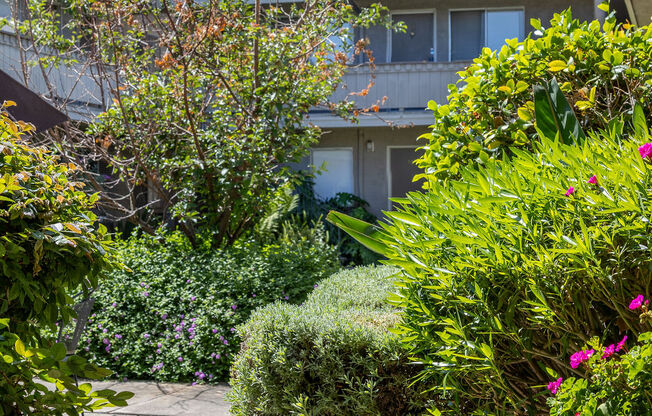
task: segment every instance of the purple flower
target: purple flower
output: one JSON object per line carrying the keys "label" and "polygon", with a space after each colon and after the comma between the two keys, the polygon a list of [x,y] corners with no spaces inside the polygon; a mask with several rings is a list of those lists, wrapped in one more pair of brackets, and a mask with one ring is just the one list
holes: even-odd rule
{"label": "purple flower", "polygon": [[102,342],[105,344],[109,344],[109,340],[106,338],[104,338]]}
{"label": "purple flower", "polygon": [[180,362],[184,361],[183,360],[183,357],[180,356],[180,358],[179,356],[177,360]]}
{"label": "purple flower", "polygon": [[597,177],[598,176],[594,175],[587,181],[590,184],[597,184]]}
{"label": "purple flower", "polygon": [[285,296],[284,298],[287,302],[289,300],[289,296]]}
{"label": "purple flower", "polygon": [[185,315],[183,314],[181,314],[180,317],[182,319],[184,319]]}
{"label": "purple flower", "polygon": [[565,194],[565,196],[569,196],[573,194],[575,192],[575,188],[571,186],[572,187],[569,187]]}
{"label": "purple flower", "polygon": [[161,348],[162,346],[161,342],[160,344],[159,342],[157,345],[158,348]]}
{"label": "purple flower", "polygon": [[562,384],[563,378],[560,377],[555,381],[549,383],[547,387],[547,388],[552,394],[556,394],[561,384]]}
{"label": "purple flower", "polygon": [[190,279],[188,279],[187,278],[186,283],[190,283]]}
{"label": "purple flower", "polygon": [[143,296],[148,297],[149,295],[149,294],[147,291],[143,293]]}
{"label": "purple flower", "polygon": [[313,288],[316,289],[318,286],[318,284],[314,284]]}
{"label": "purple flower", "polygon": [[236,330],[236,329],[232,327],[231,329],[230,327],[230,330],[233,334]]}
{"label": "purple flower", "polygon": [[158,348],[156,351],[157,354],[160,354],[161,352],[160,348],[159,350]]}
{"label": "purple flower", "polygon": [[225,337],[224,339],[224,336],[220,336],[219,339],[220,337],[220,341],[224,341]]}
{"label": "purple flower", "polygon": [[109,332],[108,331],[105,327],[102,332],[105,333]]}
{"label": "purple flower", "polygon": [[224,340],[223,343],[226,345],[228,345],[228,340]]}
{"label": "purple flower", "polygon": [[570,360],[571,367],[574,369],[578,367],[582,362],[588,361],[591,356],[593,355],[594,351],[593,349],[588,349],[590,350],[585,350],[574,353],[571,357]]}
{"label": "purple flower", "polygon": [[168,315],[169,314],[165,313],[160,317],[164,320],[167,319]]}
{"label": "purple flower", "polygon": [[115,303],[114,301],[111,306],[115,308],[117,305],[116,301]]}
{"label": "purple flower", "polygon": [[650,157],[651,155],[652,157],[652,143],[645,143],[645,144],[641,146],[638,148],[641,158],[645,159]]}
{"label": "purple flower", "polygon": [[642,306],[644,302],[644,296],[641,294],[638,295],[638,296],[633,299],[630,303],[629,308],[631,310],[635,310]]}
{"label": "purple flower", "polygon": [[232,305],[231,307],[233,310],[234,312],[237,308],[237,305],[233,304],[235,305]]}
{"label": "purple flower", "polygon": [[218,359],[222,358],[220,357],[222,356],[218,353],[219,354],[216,354],[215,358]]}
{"label": "purple flower", "polygon": [[193,386],[197,385],[197,382],[192,382],[191,386],[192,385]]}
{"label": "purple flower", "polygon": [[603,359],[603,360],[612,356],[615,352],[615,346],[616,345],[612,344],[607,347],[606,347],[602,356],[601,359]]}
{"label": "purple flower", "polygon": [[115,334],[115,338],[118,339],[122,339],[122,335],[118,334]]}
{"label": "purple flower", "polygon": [[146,333],[142,336],[146,339],[149,339],[150,337],[151,336],[147,333]]}
{"label": "purple flower", "polygon": [[146,283],[145,285],[145,282],[141,282],[140,285],[141,287],[145,287]]}
{"label": "purple flower", "polygon": [[110,350],[110,345],[108,345],[105,347],[105,351],[108,353]]}
{"label": "purple flower", "polygon": [[196,300],[196,296],[191,296],[191,301],[195,301]]}
{"label": "purple flower", "polygon": [[199,376],[198,376],[200,380],[204,379],[205,378],[205,374],[204,373],[200,373]]}
{"label": "purple flower", "polygon": [[619,351],[625,347],[626,339],[627,341],[627,336],[624,336],[622,340],[619,342],[618,343],[615,348],[615,351]]}
{"label": "purple flower", "polygon": [[213,334],[216,334],[217,333],[217,329],[213,328],[212,331]]}
{"label": "purple flower", "polygon": [[253,292],[252,297],[254,297],[255,299],[256,295],[255,292],[254,294]]}
{"label": "purple flower", "polygon": [[179,333],[178,335],[177,333],[174,338],[177,339],[181,338],[180,337]]}

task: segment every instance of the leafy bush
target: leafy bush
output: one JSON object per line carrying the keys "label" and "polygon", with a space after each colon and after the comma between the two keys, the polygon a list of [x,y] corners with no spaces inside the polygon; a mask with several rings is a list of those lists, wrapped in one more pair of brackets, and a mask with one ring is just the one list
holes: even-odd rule
{"label": "leafy bush", "polygon": [[[92,378],[101,378],[111,373],[75,356],[66,357],[66,349],[63,343],[57,344],[39,335],[43,328],[56,329],[55,323],[68,324],[77,316],[70,305],[74,302],[70,294],[80,291],[85,295],[97,285],[100,272],[112,263],[104,227],[95,225],[95,217],[91,211],[95,198],[87,196],[83,191],[83,184],[74,181],[75,166],[61,163],[44,149],[31,147],[24,138],[34,128],[26,123],[12,121],[4,110],[14,102],[4,102],[0,108],[0,225],[2,232],[0,243],[0,263],[2,270],[0,287],[0,414],[76,414],[80,411],[97,409],[107,404],[125,405],[130,392],[117,396],[112,391],[92,392],[89,383],[78,388],[73,384],[71,376],[76,375]],[[37,377],[57,384],[61,389],[51,392],[35,381]]]}
{"label": "leafy bush", "polygon": [[247,323],[237,328],[243,339],[242,349],[233,365],[229,399],[232,403],[231,412],[235,415],[398,415],[421,414],[434,394],[425,392],[423,383],[410,384],[421,368],[409,362],[396,337],[389,332],[399,319],[395,310],[384,301],[391,286],[396,268],[370,266],[341,272],[321,282],[303,305],[296,306],[278,302],[254,312]]}
{"label": "leafy bush", "polygon": [[121,259],[130,270],[116,270],[105,284],[94,294],[96,314],[92,316],[86,335],[84,355],[96,363],[112,369],[121,377],[167,381],[221,381],[226,380],[232,357],[237,351],[239,340],[233,329],[248,318],[252,310],[276,300],[300,303],[316,282],[337,270],[338,266],[335,249],[325,243],[322,229],[286,229],[275,243],[262,245],[251,242],[240,243],[230,249],[212,250],[207,242],[195,249],[180,232],[161,235],[162,243],[153,237],[130,238],[120,246]]}
{"label": "leafy bush", "polygon": [[428,193],[410,193],[398,211],[386,213],[391,220],[382,232],[370,229],[368,225],[334,215],[330,216],[350,229],[358,227],[357,236],[387,256],[389,263],[403,268],[399,294],[390,300],[405,310],[399,332],[414,358],[427,364],[424,376],[455,391],[460,398],[473,401],[478,408],[494,412],[543,411],[542,396],[530,387],[547,382],[546,368],[565,377],[573,372],[563,358],[599,334],[615,338],[620,330],[633,334],[641,332],[641,325],[628,319],[627,302],[636,293],[646,293],[652,282],[649,248],[652,242],[648,221],[651,215],[652,165],[646,151],[652,143],[639,148],[650,135],[647,131],[631,141],[625,141],[619,129],[592,135],[579,145],[568,145],[546,138],[533,145],[533,152],[515,149],[513,157],[487,162],[485,166],[460,168],[459,179],[432,183]]}
{"label": "leafy bush", "polygon": [[[296,215],[310,221],[319,221],[326,216],[329,211],[333,210],[344,213],[367,222],[376,223],[376,217],[368,211],[368,202],[361,198],[352,194],[341,192],[334,197],[323,200],[316,196],[314,192],[314,180],[305,174],[295,190],[298,197],[298,203],[295,211]],[[366,265],[376,262],[381,258],[376,254],[354,239],[331,224],[325,223],[330,243],[338,246],[341,262],[345,265]]]}
{"label": "leafy bush", "polygon": [[434,112],[435,120],[432,132],[422,136],[427,142],[423,156],[418,162],[426,177],[439,178],[457,174],[460,166],[469,163],[486,163],[488,159],[502,156],[502,148],[532,148],[539,137],[536,128],[534,106],[531,86],[541,84],[555,76],[579,117],[582,127],[588,130],[608,127],[611,123],[628,120],[632,113],[632,104],[637,101],[645,103],[645,114],[652,114],[652,26],[637,27],[618,24],[613,14],[609,15],[602,26],[599,21],[581,22],[573,18],[570,9],[554,16],[549,27],[544,29],[539,20],[531,19],[535,36],[520,42],[515,39],[509,40],[498,52],[485,48],[469,67],[459,73],[460,79],[457,85],[449,85],[449,103],[429,102],[428,107]]}
{"label": "leafy bush", "polygon": [[[589,342],[591,348],[571,356],[571,366],[582,367],[586,374],[584,378],[572,378],[565,380],[561,377],[547,385],[553,396],[547,400],[551,408],[551,415],[568,416],[586,415],[609,416],[621,415],[626,416],[649,415],[652,410],[652,332],[644,332],[637,338],[640,344],[628,351],[626,335],[619,343],[603,347],[597,338]],[[639,295],[632,303],[631,309],[635,310],[642,306],[641,320],[652,322],[652,314],[648,310],[649,300],[643,306],[643,296]],[[619,352],[626,352],[624,355],[618,356]],[[635,304],[638,298],[641,303]]]}

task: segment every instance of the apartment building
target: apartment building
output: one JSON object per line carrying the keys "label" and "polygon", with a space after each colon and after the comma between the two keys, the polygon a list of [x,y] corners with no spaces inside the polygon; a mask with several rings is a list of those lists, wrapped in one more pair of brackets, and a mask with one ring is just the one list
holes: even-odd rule
{"label": "apartment building", "polygon": [[[358,32],[356,36],[369,38],[376,64],[374,85],[365,97],[355,97],[356,103],[363,107],[370,106],[387,96],[386,102],[377,114],[361,115],[359,124],[355,125],[337,118],[325,112],[312,112],[308,120],[327,131],[304,164],[320,167],[325,161],[327,170],[316,178],[315,192],[322,197],[330,197],[339,192],[353,193],[369,202],[371,210],[376,215],[392,207],[389,198],[402,196],[421,186],[411,180],[419,170],[412,162],[416,157],[417,137],[428,131],[428,126],[433,122],[432,113],[424,109],[430,99],[440,103],[446,101],[448,85],[457,82],[457,72],[468,66],[484,47],[499,49],[507,38],[524,38],[531,29],[529,24],[530,18],[539,18],[544,22],[550,20],[555,13],[570,7],[574,16],[581,20],[590,20],[604,16],[597,6],[601,1],[587,0],[549,0],[544,2],[537,0],[387,0],[382,3],[391,10],[393,20],[406,22],[406,33],[395,33],[382,28],[372,28]],[[370,68],[364,65],[353,67],[344,78],[342,88],[336,93],[336,98],[364,89],[370,80]],[[372,2],[355,0],[360,7]]]}

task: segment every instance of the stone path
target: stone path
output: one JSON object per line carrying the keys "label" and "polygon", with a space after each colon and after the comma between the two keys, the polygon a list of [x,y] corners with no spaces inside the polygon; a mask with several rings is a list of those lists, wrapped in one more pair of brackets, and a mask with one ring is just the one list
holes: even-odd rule
{"label": "stone path", "polygon": [[155,416],[180,415],[207,416],[229,416],[229,405],[224,398],[229,386],[225,383],[210,386],[206,385],[197,385],[148,382],[114,382],[92,382],[93,390],[110,389],[117,391],[131,391],[136,395],[128,401],[128,407],[114,407],[101,409],[91,415],[94,415]]}

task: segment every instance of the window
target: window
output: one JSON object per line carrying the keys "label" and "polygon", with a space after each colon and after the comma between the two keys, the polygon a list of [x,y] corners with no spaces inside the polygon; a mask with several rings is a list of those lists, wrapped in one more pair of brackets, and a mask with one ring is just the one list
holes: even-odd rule
{"label": "window", "polygon": [[435,46],[434,41],[434,13],[399,13],[391,15],[394,23],[400,22],[404,22],[406,26],[406,32],[401,32],[389,31],[391,38],[391,51],[388,55],[390,58],[390,62],[409,62],[434,61],[434,50]]}
{"label": "window", "polygon": [[524,10],[459,10],[450,12],[450,61],[465,60],[471,60],[479,55],[483,47],[488,47],[495,50],[500,49],[507,39],[516,38],[522,39],[524,35]]}
{"label": "window", "polygon": [[321,198],[329,198],[333,197],[339,192],[354,193],[353,154],[353,148],[322,148],[322,149],[312,149],[312,163],[315,168],[322,171],[315,176],[315,184],[314,189],[317,196]]}

